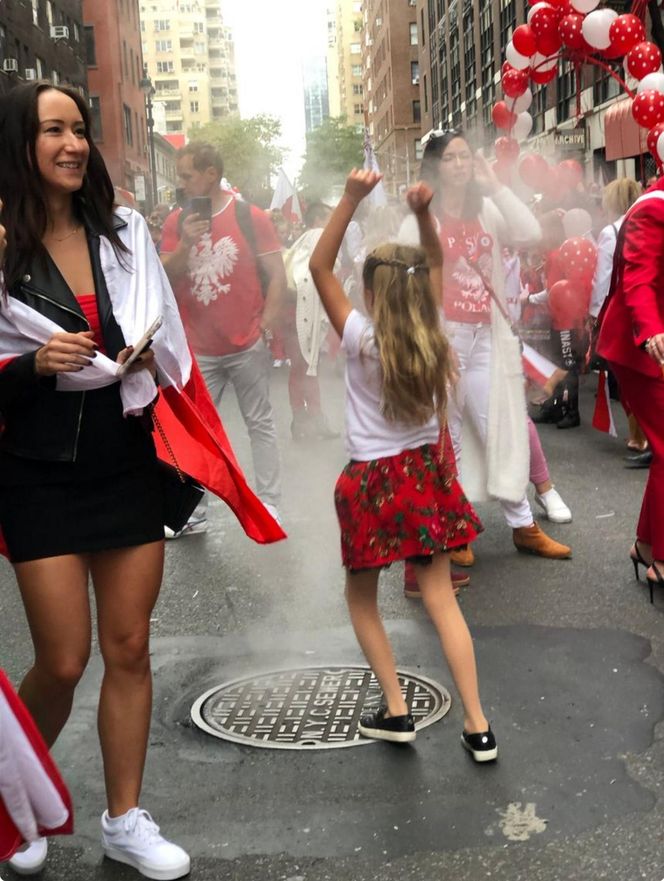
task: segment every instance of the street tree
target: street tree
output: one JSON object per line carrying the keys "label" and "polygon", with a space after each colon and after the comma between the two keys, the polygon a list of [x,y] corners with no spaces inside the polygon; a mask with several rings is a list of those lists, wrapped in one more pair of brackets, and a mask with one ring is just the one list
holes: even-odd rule
{"label": "street tree", "polygon": [[354,167],[360,167],[363,162],[363,135],[353,126],[348,125],[344,117],[332,117],[327,119],[317,128],[308,134],[304,162],[298,184],[308,202],[323,199],[330,195],[334,187],[343,184],[349,171]]}
{"label": "street tree", "polygon": [[192,141],[202,141],[213,144],[220,152],[224,162],[224,174],[230,183],[241,192],[244,198],[263,207],[269,205],[272,193],[271,180],[283,159],[283,150],[277,145],[281,135],[281,122],[275,117],[263,114],[242,120],[238,115],[229,115],[188,132]]}

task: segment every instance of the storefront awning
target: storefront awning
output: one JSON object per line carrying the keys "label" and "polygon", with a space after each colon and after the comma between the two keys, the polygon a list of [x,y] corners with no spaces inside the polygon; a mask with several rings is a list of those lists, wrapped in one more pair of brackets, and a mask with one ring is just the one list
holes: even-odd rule
{"label": "storefront awning", "polygon": [[631,109],[632,103],[631,99],[624,99],[611,106],[606,112],[604,118],[605,142],[605,157],[607,161],[638,156],[647,151],[647,131],[637,124],[632,115]]}

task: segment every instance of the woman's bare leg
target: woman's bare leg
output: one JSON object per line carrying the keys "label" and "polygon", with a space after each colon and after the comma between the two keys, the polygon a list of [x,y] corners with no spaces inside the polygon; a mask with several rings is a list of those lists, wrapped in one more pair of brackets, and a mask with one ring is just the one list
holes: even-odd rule
{"label": "woman's bare leg", "polygon": [[70,715],[75,688],[84,672],[90,653],[91,632],[87,560],[82,556],[65,555],[15,564],[15,571],[27,617],[35,653],[34,663],[21,684],[19,693],[48,746],[52,746]]}
{"label": "woman's bare leg", "polygon": [[347,573],[346,588],[346,596],[352,624],[360,646],[381,687],[387,704],[389,716],[398,716],[406,714],[408,710],[399,685],[393,653],[378,610],[377,593],[379,568],[355,573]]}
{"label": "woman's bare leg", "polygon": [[150,544],[98,553],[91,556],[91,570],[97,602],[99,641],[105,668],[99,704],[98,725],[103,758],[109,815],[118,816],[138,805],[148,741],[152,702],[152,684],[149,653],[150,617],[158,596],[163,574],[164,542],[159,541]]}
{"label": "woman's bare leg", "polygon": [[445,656],[464,707],[464,728],[469,733],[484,732],[490,727],[481,707],[473,642],[465,620],[454,594],[451,581],[449,554],[436,554],[429,566],[416,565],[415,570],[424,605],[439,635]]}

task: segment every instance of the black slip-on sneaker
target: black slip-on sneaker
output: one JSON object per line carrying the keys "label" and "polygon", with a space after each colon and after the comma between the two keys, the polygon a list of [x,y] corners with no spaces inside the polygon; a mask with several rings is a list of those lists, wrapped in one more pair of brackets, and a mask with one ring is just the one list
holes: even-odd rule
{"label": "black slip-on sneaker", "polygon": [[496,760],[498,753],[495,737],[490,727],[488,731],[484,732],[469,734],[463,730],[461,741],[464,748],[472,754],[473,759],[477,762],[486,762]]}
{"label": "black slip-on sneaker", "polygon": [[411,713],[393,717],[385,717],[387,707],[380,707],[378,710],[364,714],[361,718],[358,728],[360,734],[364,737],[398,743],[405,743],[414,741],[416,736],[414,720]]}

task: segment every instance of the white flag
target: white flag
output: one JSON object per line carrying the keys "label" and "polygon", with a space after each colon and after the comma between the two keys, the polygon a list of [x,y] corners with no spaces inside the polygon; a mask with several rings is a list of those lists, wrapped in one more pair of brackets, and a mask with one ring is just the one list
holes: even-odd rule
{"label": "white flag", "polygon": [[302,213],[297,194],[292,184],[285,173],[283,166],[279,170],[277,182],[269,210],[279,209],[289,221],[302,220]]}
{"label": "white flag", "polygon": [[[380,174],[380,169],[372,145],[368,128],[365,127],[364,144],[364,169]],[[388,202],[382,179],[369,195],[368,199],[371,204],[376,207],[381,207],[386,206]]]}

